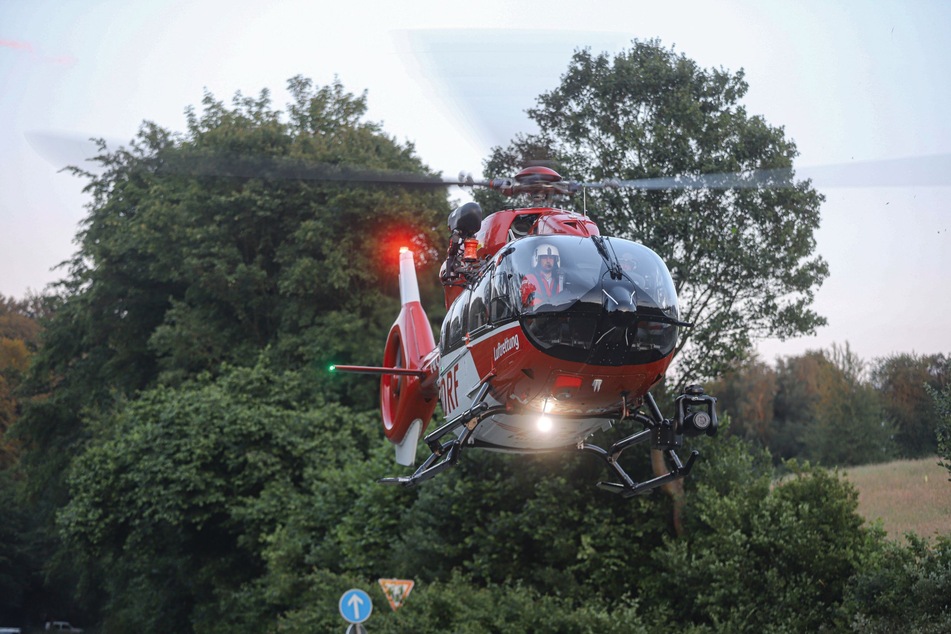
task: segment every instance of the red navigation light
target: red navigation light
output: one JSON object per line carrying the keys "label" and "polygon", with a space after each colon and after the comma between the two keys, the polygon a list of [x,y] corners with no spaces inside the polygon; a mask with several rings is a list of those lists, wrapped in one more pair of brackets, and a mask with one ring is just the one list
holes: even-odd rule
{"label": "red navigation light", "polygon": [[401,254],[406,252],[409,251],[409,247],[405,246],[400,246],[399,249],[399,253]]}

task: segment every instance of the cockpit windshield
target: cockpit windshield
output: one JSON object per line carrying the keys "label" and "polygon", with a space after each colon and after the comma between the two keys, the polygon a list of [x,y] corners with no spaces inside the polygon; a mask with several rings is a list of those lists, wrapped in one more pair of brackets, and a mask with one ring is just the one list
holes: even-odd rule
{"label": "cockpit windshield", "polygon": [[645,362],[668,355],[676,344],[679,323],[679,313],[675,289],[669,272],[660,257],[643,245],[617,238],[548,235],[527,237],[514,242],[504,251],[495,275],[508,281],[507,293],[526,331],[537,346],[558,357],[592,363],[614,365]]}

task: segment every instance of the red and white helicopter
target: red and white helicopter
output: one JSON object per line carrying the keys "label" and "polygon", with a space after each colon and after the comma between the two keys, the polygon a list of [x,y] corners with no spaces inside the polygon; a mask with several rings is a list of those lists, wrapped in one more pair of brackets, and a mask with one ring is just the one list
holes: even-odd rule
{"label": "red and white helicopter", "polygon": [[[473,447],[512,453],[532,453],[574,449],[601,458],[620,481],[597,483],[600,488],[627,496],[643,493],[688,474],[699,452],[693,451],[685,463],[676,454],[686,436],[717,434],[716,400],[694,384],[675,399],[675,415],[666,419],[649,391],[663,378],[672,358],[682,323],[672,277],[662,259],[647,247],[624,239],[601,236],[598,227],[585,215],[552,206],[555,198],[590,188],[617,186],[617,182],[569,183],[550,168],[537,166],[524,169],[515,178],[463,183],[491,188],[509,196],[529,195],[531,206],[495,212],[484,219],[478,203],[465,203],[449,215],[450,245],[440,273],[447,309],[438,346],[420,300],[413,252],[401,249],[399,281],[402,309],[386,340],[382,367],[336,365],[334,370],[381,375],[380,399],[385,436],[395,445],[398,464],[413,466],[421,436],[432,453],[412,475],[380,480],[385,483],[413,486],[455,464],[464,448]],[[617,461],[621,453],[632,446],[647,442],[667,455],[670,471],[636,483]],[[608,449],[589,443],[589,437],[629,418],[644,426],[641,431],[616,440]],[[426,434],[439,399],[447,421]]]}

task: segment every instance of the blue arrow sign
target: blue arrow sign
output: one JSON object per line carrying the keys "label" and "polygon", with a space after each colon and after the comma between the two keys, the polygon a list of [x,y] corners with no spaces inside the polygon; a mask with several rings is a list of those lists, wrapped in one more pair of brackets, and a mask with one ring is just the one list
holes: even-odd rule
{"label": "blue arrow sign", "polygon": [[364,622],[368,619],[372,611],[372,603],[367,593],[359,589],[351,589],[343,594],[339,602],[339,611],[343,618],[347,621],[355,624]]}

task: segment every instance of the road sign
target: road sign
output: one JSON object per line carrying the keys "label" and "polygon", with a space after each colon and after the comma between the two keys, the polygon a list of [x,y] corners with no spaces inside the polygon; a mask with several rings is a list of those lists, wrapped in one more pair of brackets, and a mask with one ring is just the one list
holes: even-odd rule
{"label": "road sign", "polygon": [[385,579],[381,578],[378,581],[393,611],[395,611],[400,608],[409,595],[414,585],[413,580]]}
{"label": "road sign", "polygon": [[372,611],[372,603],[367,593],[359,589],[351,589],[343,594],[339,602],[339,609],[340,613],[345,620],[351,623],[362,623],[368,619]]}

